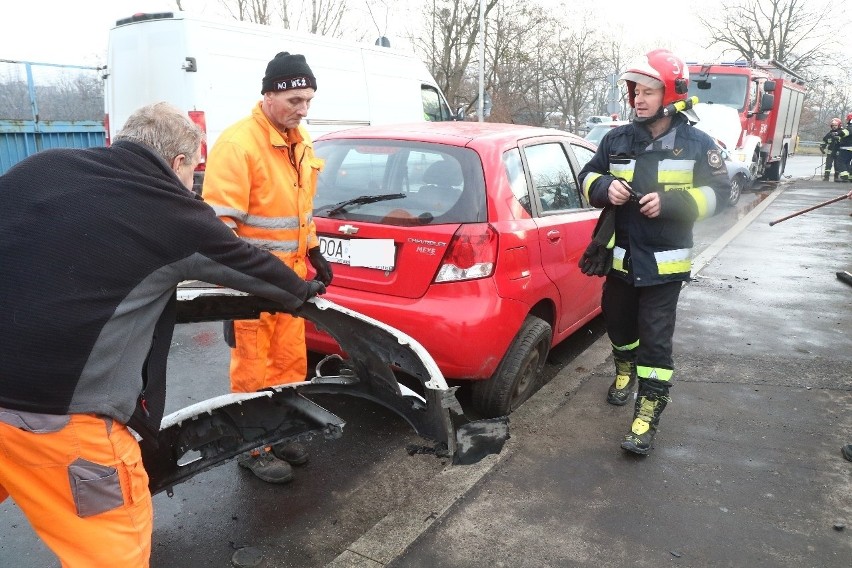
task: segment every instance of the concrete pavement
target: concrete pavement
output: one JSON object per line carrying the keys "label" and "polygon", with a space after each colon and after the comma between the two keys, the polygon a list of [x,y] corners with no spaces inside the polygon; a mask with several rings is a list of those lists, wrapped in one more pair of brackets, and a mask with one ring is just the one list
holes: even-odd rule
{"label": "concrete pavement", "polygon": [[336,567],[527,567],[716,566],[847,568],[852,565],[852,464],[841,457],[840,447],[852,439],[852,288],[836,279],[835,271],[851,269],[852,203],[839,202],[769,228],[768,222],[848,191],[849,186],[802,179],[778,188],[696,260],[695,280],[682,291],[675,342],[676,382],[652,454],[646,458],[624,452],[618,445],[632,418],[632,406],[619,408],[604,403],[613,368],[607,338],[601,338],[512,416],[512,439],[502,454],[470,467],[446,469],[424,484],[419,495],[371,528],[328,565]]}

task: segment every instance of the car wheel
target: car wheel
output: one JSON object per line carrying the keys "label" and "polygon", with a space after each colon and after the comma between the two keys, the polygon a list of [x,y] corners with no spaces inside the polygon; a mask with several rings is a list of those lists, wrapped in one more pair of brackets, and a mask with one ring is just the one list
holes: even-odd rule
{"label": "car wheel", "polygon": [[515,410],[536,391],[539,385],[539,378],[549,352],[552,333],[551,325],[536,316],[528,316],[493,376],[489,380],[474,382],[472,401],[477,410],[486,417],[505,416]]}
{"label": "car wheel", "polygon": [[741,174],[737,174],[731,181],[731,189],[729,197],[729,202],[731,206],[735,205],[738,201],[745,184],[745,177]]}

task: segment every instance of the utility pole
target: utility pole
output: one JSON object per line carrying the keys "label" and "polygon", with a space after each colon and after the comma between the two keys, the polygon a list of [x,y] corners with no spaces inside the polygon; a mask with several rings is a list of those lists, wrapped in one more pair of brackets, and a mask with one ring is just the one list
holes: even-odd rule
{"label": "utility pole", "polygon": [[484,121],[484,77],[485,55],[485,39],[484,16],[484,0],[480,0],[479,5],[479,57],[480,61],[479,70],[478,108],[477,114],[479,123]]}

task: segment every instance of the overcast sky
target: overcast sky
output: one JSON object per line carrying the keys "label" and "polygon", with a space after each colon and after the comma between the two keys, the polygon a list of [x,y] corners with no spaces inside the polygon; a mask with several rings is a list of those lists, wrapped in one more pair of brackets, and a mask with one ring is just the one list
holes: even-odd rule
{"label": "overcast sky", "polygon": [[[0,14],[0,59],[81,65],[102,65],[105,61],[108,32],[117,19],[139,12],[151,12],[175,9],[175,1],[159,0],[5,0]],[[723,0],[705,0],[697,2],[680,2],[609,0],[595,4],[582,0],[539,0],[540,4],[551,6],[562,14],[572,12],[583,13],[584,24],[616,34],[622,28],[624,43],[643,46],[666,45],[688,60],[704,60],[715,56],[702,48],[707,42],[706,34],[697,21],[696,9],[708,15],[721,6]],[[417,13],[424,0],[386,0],[395,12],[389,14],[385,34],[391,39],[392,45],[405,48],[404,40],[411,22],[417,22]],[[847,46],[844,52],[852,54],[852,10],[851,3],[845,0],[839,3],[840,10],[830,15],[826,25],[833,25]],[[183,5],[193,11],[211,15],[222,14],[219,0],[184,0]],[[826,0],[808,0],[808,6],[822,3]],[[380,33],[369,30],[368,35],[370,41]],[[349,0],[351,6],[362,5],[356,0]],[[524,0],[500,0],[506,2]]]}

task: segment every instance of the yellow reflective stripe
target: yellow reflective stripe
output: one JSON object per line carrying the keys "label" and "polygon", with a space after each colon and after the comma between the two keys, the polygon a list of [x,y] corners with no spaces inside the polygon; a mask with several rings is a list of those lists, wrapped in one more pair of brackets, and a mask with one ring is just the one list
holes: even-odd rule
{"label": "yellow reflective stripe", "polygon": [[635,418],[631,426],[631,432],[636,435],[640,436],[646,433],[650,428],[650,422],[642,419],[643,418]]}
{"label": "yellow reflective stripe", "polygon": [[603,176],[599,173],[591,173],[584,178],[583,186],[583,190],[586,200],[589,201],[590,199],[590,193],[591,187],[594,181]]}
{"label": "yellow reflective stripe", "polygon": [[644,379],[654,379],[659,381],[670,382],[673,375],[673,370],[664,368],[641,366],[637,365],[637,377]]}
{"label": "yellow reflective stripe", "polygon": [[676,249],[658,252],[654,253],[655,258],[657,265],[659,275],[675,274],[689,272],[691,269],[691,249]]}
{"label": "yellow reflective stripe", "polygon": [[665,159],[659,162],[658,171],[658,181],[663,184],[679,184],[685,187],[692,187],[693,179],[694,160],[681,160]]}
{"label": "yellow reflective stripe", "polygon": [[627,163],[610,163],[610,172],[616,177],[623,179],[628,182],[632,182],[634,177],[635,164],[635,160],[628,160]]}
{"label": "yellow reflective stripe", "polygon": [[712,188],[708,186],[701,186],[688,189],[688,193],[691,195],[697,206],[698,216],[696,220],[700,220],[712,215],[715,213],[716,205],[716,195]]}
{"label": "yellow reflective stripe", "polygon": [[623,272],[627,272],[624,266],[624,261],[626,253],[626,249],[616,246],[613,249],[613,264],[612,268],[619,271]]}
{"label": "yellow reflective stripe", "polygon": [[618,346],[618,345],[612,344],[612,348],[617,351],[630,351],[636,349],[639,345],[639,339],[627,345]]}

